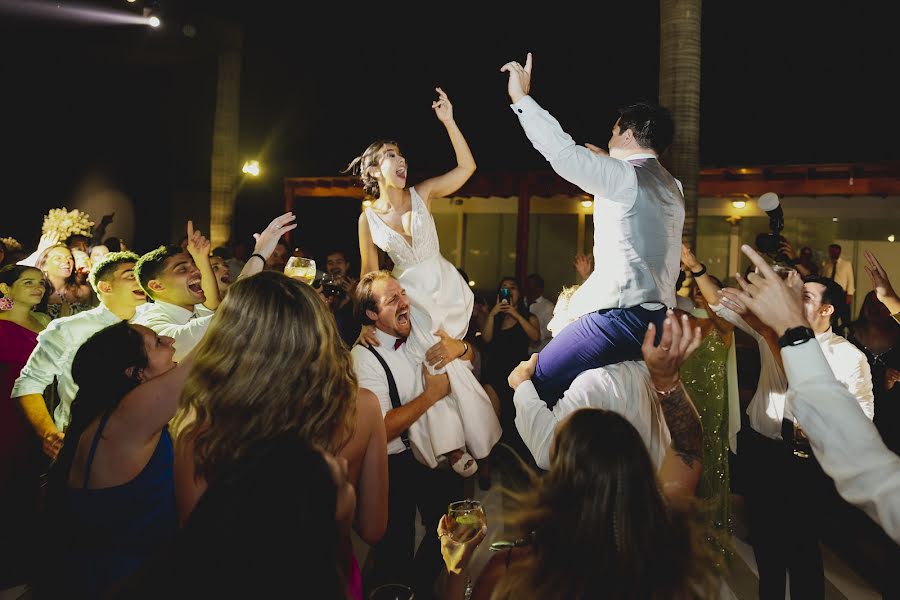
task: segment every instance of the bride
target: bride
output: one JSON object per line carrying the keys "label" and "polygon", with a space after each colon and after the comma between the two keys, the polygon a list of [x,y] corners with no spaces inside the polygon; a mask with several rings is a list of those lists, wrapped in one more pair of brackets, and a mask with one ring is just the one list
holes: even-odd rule
{"label": "bride", "polygon": [[[378,269],[378,247],[385,251],[394,263],[393,274],[405,289],[410,302],[411,334],[408,342],[411,353],[420,363],[426,362],[426,351],[441,339],[434,334],[441,329],[455,339],[462,339],[467,330],[474,302],[473,294],[454,266],[441,256],[436,228],[430,210],[432,199],[445,197],[455,192],[469,179],[476,169],[474,158],[453,117],[452,106],[445,92],[437,87],[438,99],[432,103],[432,109],[446,128],[456,156],[457,166],[445,174],[428,179],[412,187],[407,187],[408,165],[396,142],[380,140],[373,143],[347,168],[360,175],[365,190],[377,199],[359,218],[361,276]],[[429,366],[448,372],[451,394],[437,403],[410,428],[409,438],[422,462],[433,468],[444,458],[462,476],[471,476],[479,468],[474,460],[486,457],[500,436],[500,426],[487,395],[472,373],[469,363],[455,360],[457,356],[443,356]],[[374,335],[365,335],[366,340],[373,344]]]}

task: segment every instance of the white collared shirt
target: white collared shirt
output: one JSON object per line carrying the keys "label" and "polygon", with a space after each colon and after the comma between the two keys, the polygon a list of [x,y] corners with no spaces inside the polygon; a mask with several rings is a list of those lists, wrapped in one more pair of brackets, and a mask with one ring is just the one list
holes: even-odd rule
{"label": "white collared shirt", "polygon": [[783,348],[782,356],[791,390],[786,398],[789,410],[809,439],[815,456],[822,468],[834,481],[838,491],[845,500],[859,507],[875,520],[894,541],[900,543],[900,457],[886,447],[873,423],[859,409],[858,400],[835,377],[820,346],[807,342],[796,346]]}
{"label": "white collared shirt", "polygon": [[542,296],[540,296],[532,303],[528,307],[531,314],[534,314],[538,318],[540,329],[540,339],[536,342],[530,343],[529,350],[533,353],[538,352],[546,346],[553,337],[547,326],[552,319],[555,306],[553,302]]}
{"label": "white collared shirt", "polygon": [[573,319],[588,313],[607,308],[625,308],[637,305],[652,310],[675,305],[675,283],[680,262],[681,239],[684,217],[684,202],[682,184],[672,177],[677,190],[673,188],[657,198],[660,202],[638,203],[639,189],[636,167],[630,162],[650,159],[657,162],[657,157],[651,153],[631,155],[625,160],[597,155],[585,147],[577,145],[553,116],[528,95],[511,106],[531,143],[547,160],[558,175],[594,196],[594,246],[595,269],[570,299],[568,309]]}
{"label": "white collared shirt", "polygon": [[[411,360],[408,356],[406,342],[394,351],[396,338],[376,328],[375,333],[381,345],[374,347],[390,369],[396,384],[401,404],[405,404],[422,393],[422,378],[413,367]],[[355,345],[350,352],[359,386],[373,392],[379,399],[383,416],[393,409],[391,402],[387,377],[384,368],[368,349],[360,345]],[[407,449],[398,435],[395,439],[388,440],[387,449],[389,455],[398,454]]]}
{"label": "white collared shirt", "polygon": [[817,335],[816,338],[835,377],[856,399],[865,415],[870,420],[874,418],[874,397],[870,366],[864,353],[846,339],[830,330]]}
{"label": "white collared shirt", "polygon": [[640,434],[657,469],[661,466],[664,457],[671,442],[671,436],[655,397],[649,374],[644,361],[627,361],[585,371],[579,374],[551,411],[538,394],[531,380],[523,381],[515,391],[513,400],[516,408],[515,424],[520,435],[541,469],[550,469],[549,450],[558,425],[571,413],[583,408],[600,408],[618,413],[630,422]]}
{"label": "white collared shirt", "polygon": [[[60,401],[54,412],[54,421],[59,431],[64,431],[70,420],[71,405],[78,391],[78,386],[72,378],[71,368],[75,355],[82,344],[95,333],[122,320],[101,304],[95,308],[74,315],[53,320],[38,336],[37,344],[15,383],[11,393],[12,398],[35,394],[42,395],[47,387],[57,378],[57,391]],[[146,311],[148,305],[144,304],[138,307],[131,321],[133,324]]]}
{"label": "white collared shirt", "polygon": [[154,301],[140,318],[133,320],[135,324],[143,325],[151,329],[161,336],[173,337],[174,341],[175,354],[173,360],[177,362],[183,358],[198,344],[205,334],[215,313],[201,304],[195,305],[194,310],[190,311],[176,305],[160,301]]}
{"label": "white collared shirt", "polygon": [[833,278],[836,283],[842,287],[847,295],[854,295],[855,291],[854,278],[852,264],[847,260],[842,257],[838,257],[836,264],[836,269],[834,269],[833,265],[831,261],[825,261],[822,266],[822,275],[827,278],[832,278],[832,270],[836,270]]}

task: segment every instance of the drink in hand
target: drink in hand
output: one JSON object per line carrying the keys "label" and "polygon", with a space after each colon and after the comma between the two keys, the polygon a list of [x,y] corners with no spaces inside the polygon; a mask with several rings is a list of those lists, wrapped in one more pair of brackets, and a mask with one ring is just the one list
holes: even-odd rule
{"label": "drink in hand", "polygon": [[486,517],[480,502],[473,500],[464,500],[450,504],[448,511],[448,525],[450,537],[455,541],[463,544],[476,536],[486,522]]}
{"label": "drink in hand", "polygon": [[293,256],[289,258],[284,270],[284,273],[290,277],[299,279],[305,283],[311,285],[316,275],[316,266],[314,260],[298,256]]}

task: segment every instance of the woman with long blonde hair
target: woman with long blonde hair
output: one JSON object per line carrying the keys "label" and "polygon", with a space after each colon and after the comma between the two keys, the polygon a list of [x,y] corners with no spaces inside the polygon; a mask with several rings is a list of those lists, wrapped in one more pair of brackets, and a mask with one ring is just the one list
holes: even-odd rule
{"label": "woman with long blonde hair", "polygon": [[[348,350],[343,345],[332,316],[313,288],[277,272],[264,272],[234,282],[195,353],[193,368],[184,389],[176,422],[176,494],[180,520],[185,521],[204,492],[253,448],[290,433],[348,461],[349,480],[360,487],[355,528],[366,541],[377,542],[386,527],[387,505],[386,440],[378,400],[371,392],[359,389]],[[347,561],[352,563],[346,531]]]}

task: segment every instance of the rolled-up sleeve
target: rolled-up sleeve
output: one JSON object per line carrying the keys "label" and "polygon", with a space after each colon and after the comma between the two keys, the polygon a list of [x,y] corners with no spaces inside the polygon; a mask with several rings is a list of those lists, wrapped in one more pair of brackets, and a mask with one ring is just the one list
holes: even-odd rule
{"label": "rolled-up sleeve", "polygon": [[900,458],[886,447],[874,425],[861,410],[856,398],[835,377],[819,345],[812,341],[796,346],[784,348],[782,354],[786,373],[791,390],[786,397],[786,405],[809,438],[814,454],[825,472],[833,479],[841,496],[854,505],[858,506],[883,527],[886,533],[900,543]]}

